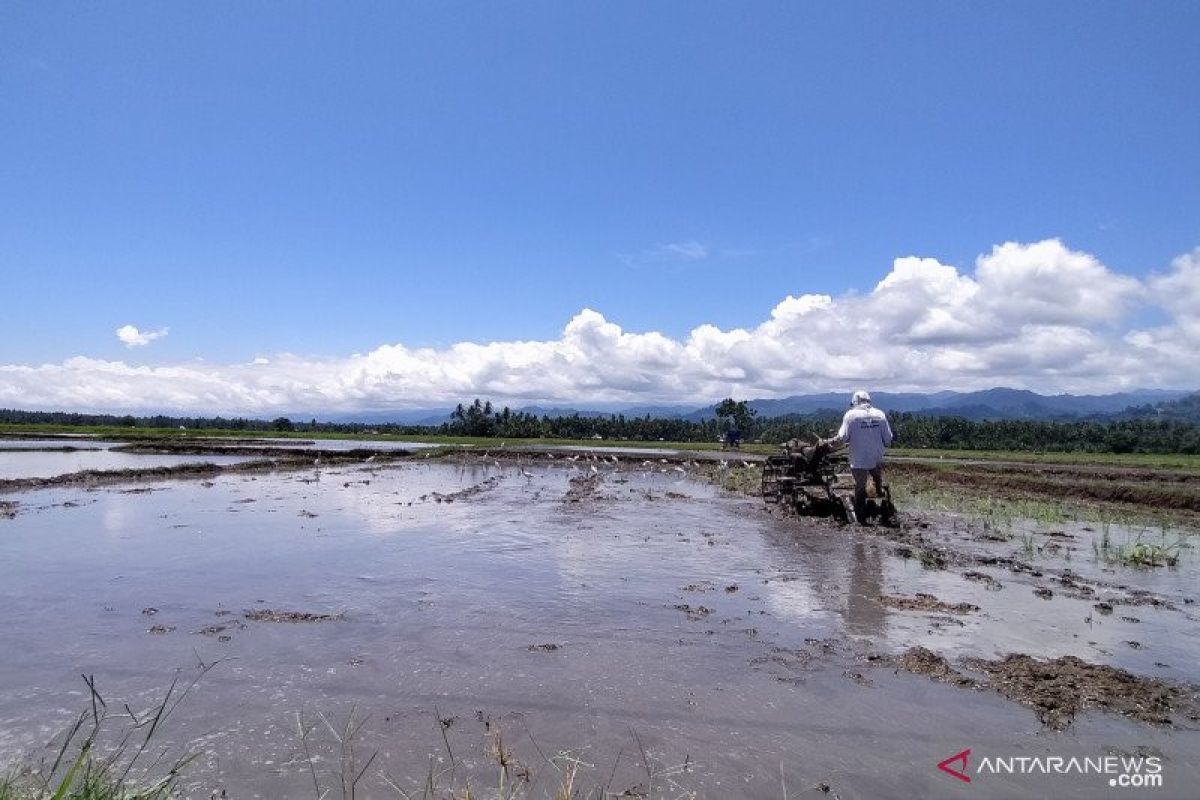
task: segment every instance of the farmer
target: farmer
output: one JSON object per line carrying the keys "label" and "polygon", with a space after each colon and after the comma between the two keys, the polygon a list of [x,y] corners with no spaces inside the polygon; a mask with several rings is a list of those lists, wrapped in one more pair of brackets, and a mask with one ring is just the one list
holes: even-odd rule
{"label": "farmer", "polygon": [[831,441],[836,442],[841,441],[848,442],[850,465],[855,484],[854,497],[855,515],[860,523],[864,520],[866,507],[866,488],[868,476],[873,480],[877,497],[883,496],[882,467],[885,448],[891,444],[893,435],[885,413],[872,406],[870,395],[864,390],[854,391],[851,400],[851,409],[845,413],[838,433]]}
{"label": "farmer", "polygon": [[736,417],[730,416],[726,422],[726,430],[722,449],[730,448],[735,449],[740,449],[741,432],[739,429]]}

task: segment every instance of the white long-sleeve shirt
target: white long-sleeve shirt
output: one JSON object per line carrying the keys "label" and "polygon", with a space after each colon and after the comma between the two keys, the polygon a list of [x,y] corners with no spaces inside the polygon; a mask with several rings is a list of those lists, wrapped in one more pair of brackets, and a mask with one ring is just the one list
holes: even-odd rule
{"label": "white long-sleeve shirt", "polygon": [[854,407],[845,413],[836,439],[849,442],[849,457],[851,469],[872,469],[882,464],[885,448],[891,444],[893,437],[886,415],[882,411],[865,404]]}

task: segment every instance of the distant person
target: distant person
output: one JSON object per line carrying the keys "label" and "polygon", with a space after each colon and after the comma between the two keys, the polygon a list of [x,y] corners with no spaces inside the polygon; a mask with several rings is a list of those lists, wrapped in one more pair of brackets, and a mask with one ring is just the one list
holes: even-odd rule
{"label": "distant person", "polygon": [[851,409],[845,413],[840,429],[831,442],[843,441],[849,443],[849,461],[855,484],[854,497],[855,515],[860,523],[864,520],[866,507],[866,489],[868,476],[873,480],[877,498],[883,496],[882,468],[885,449],[892,443],[893,435],[886,416],[882,411],[873,407],[868,392],[861,390],[854,392],[851,399]]}
{"label": "distant person", "polygon": [[726,430],[723,449],[727,448],[740,449],[741,431],[739,430],[736,418],[731,416],[726,423]]}

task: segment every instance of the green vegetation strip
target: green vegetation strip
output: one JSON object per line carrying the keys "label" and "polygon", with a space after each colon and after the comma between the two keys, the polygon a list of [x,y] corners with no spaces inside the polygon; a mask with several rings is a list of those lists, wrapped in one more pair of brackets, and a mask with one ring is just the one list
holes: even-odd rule
{"label": "green vegetation strip", "polygon": [[950,461],[1005,461],[1023,463],[1078,465],[1102,465],[1172,469],[1200,472],[1200,455],[1173,454],[1058,452],[1039,452],[1003,450],[991,451],[974,450],[895,448],[890,453],[890,457],[933,459],[944,459]]}

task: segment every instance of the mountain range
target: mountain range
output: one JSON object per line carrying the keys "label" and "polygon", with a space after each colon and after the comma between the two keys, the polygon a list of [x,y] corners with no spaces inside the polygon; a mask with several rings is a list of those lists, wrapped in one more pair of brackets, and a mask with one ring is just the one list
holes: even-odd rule
{"label": "mountain range", "polygon": [[[874,405],[890,413],[905,412],[933,415],[959,416],[970,419],[1024,419],[1069,420],[1073,419],[1159,417],[1182,419],[1195,417],[1200,403],[1200,394],[1183,390],[1139,390],[1103,395],[1043,395],[1030,391],[998,387],[974,392],[941,391],[930,393],[873,392]],[[680,418],[697,421],[715,416],[715,405],[625,405],[604,403],[581,407],[551,406],[526,406],[513,409],[538,416],[605,416],[618,413],[628,417]],[[794,414],[805,415],[823,412],[842,413],[848,406],[848,395],[844,393],[817,393],[774,399],[752,399],[748,404],[761,417],[774,417]],[[423,425],[439,425],[449,420],[453,408],[425,408],[419,409],[315,415],[323,421]]]}

